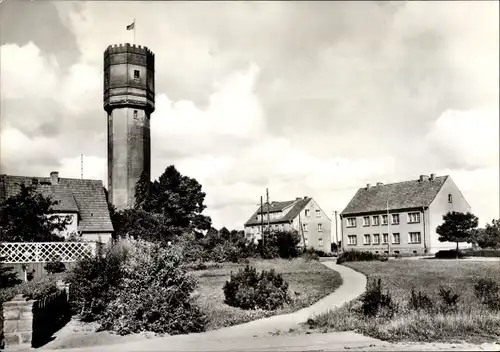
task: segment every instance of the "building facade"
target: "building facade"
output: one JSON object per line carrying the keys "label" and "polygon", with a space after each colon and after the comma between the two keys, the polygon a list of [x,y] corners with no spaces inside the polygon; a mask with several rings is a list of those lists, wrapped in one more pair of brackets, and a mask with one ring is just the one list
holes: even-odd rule
{"label": "building facade", "polygon": [[[414,180],[384,185],[378,182],[375,186],[368,185],[359,190],[340,215],[341,222],[342,250],[352,250],[369,251],[381,254],[433,254],[440,250],[455,249],[457,243],[439,242],[436,228],[443,223],[443,215],[451,211],[466,213],[471,211],[471,208],[450,176],[443,176],[437,177],[433,173],[429,176],[421,175],[418,180]],[[459,248],[470,248],[471,244],[461,243]]]}
{"label": "building facade", "polygon": [[150,127],[151,115],[155,109],[154,62],[154,54],[146,47],[127,44],[108,46],[104,53],[104,109],[107,113],[108,125],[108,186],[110,201],[119,210],[133,207],[135,200],[135,186],[143,171],[150,180],[151,158]]}
{"label": "building facade", "polygon": [[262,233],[270,231],[289,231],[294,230],[298,232],[302,239],[301,246],[305,244],[306,248],[312,248],[326,252],[331,252],[331,220],[327,215],[320,207],[312,197],[305,197],[303,198],[297,198],[293,201],[273,202],[268,205],[264,203],[263,208],[259,207],[257,210],[244,225],[246,237],[257,241],[262,239]]}
{"label": "building facade", "polygon": [[19,193],[20,183],[29,186],[35,186],[35,189],[46,197],[50,196],[52,200],[57,201],[57,204],[53,206],[53,214],[57,215],[61,217],[70,216],[71,222],[64,230],[56,233],[66,238],[73,234],[87,241],[99,241],[105,243],[111,240],[113,232],[113,227],[111,221],[106,198],[102,181],[98,180],[59,178],[58,172],[52,172],[49,177],[32,177],[22,176],[0,175],[0,202]]}

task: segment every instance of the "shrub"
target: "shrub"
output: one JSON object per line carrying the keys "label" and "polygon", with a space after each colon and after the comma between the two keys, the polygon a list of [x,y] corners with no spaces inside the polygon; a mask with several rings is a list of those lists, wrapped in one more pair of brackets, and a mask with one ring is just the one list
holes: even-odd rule
{"label": "shrub", "polygon": [[301,239],[297,231],[272,231],[269,233],[264,233],[264,241],[259,241],[259,248],[262,258],[266,259],[283,258],[288,259],[297,257],[301,254],[301,250],[299,246]]}
{"label": "shrub", "polygon": [[44,268],[49,273],[60,273],[66,271],[66,269],[65,264],[60,261],[60,257],[56,257],[53,261],[47,263]]}
{"label": "shrub", "polygon": [[420,291],[416,293],[414,289],[412,289],[409,304],[410,309],[417,310],[421,310],[430,311],[433,307],[433,303],[431,299],[424,293]]}
{"label": "shrub", "polygon": [[5,267],[3,263],[1,262],[5,259],[4,257],[0,257],[0,289],[5,288],[11,287],[21,283],[22,281],[17,277],[17,273],[16,272],[12,272],[13,268],[11,267]]}
{"label": "shrub", "polygon": [[28,282],[22,283],[12,287],[0,289],[0,304],[6,301],[11,300],[14,296],[18,294],[22,294],[25,298],[30,299],[36,300],[49,295],[58,291],[57,285],[57,281],[65,279],[65,272],[60,274],[50,274],[40,278],[32,280]]}
{"label": "shrub", "polygon": [[[457,259],[456,250],[452,249],[450,250],[443,250],[436,252],[435,257],[435,258],[440,259]],[[458,258],[464,258],[464,253],[461,251],[459,251],[458,254]]]}
{"label": "shrub", "polygon": [[282,307],[291,300],[288,291],[288,283],[285,282],[281,274],[277,273],[273,269],[269,271],[263,271],[258,275],[256,269],[247,265],[244,269],[240,270],[235,274],[231,273],[230,280],[226,282],[223,288],[226,304],[244,309],[255,309],[274,310]]}
{"label": "shrub", "polygon": [[337,260],[337,264],[341,264],[345,262],[356,261],[371,261],[380,260],[381,258],[380,256],[371,252],[363,251],[356,251],[352,250],[354,251],[345,251],[338,256]]}
{"label": "shrub", "polygon": [[123,270],[122,263],[125,261],[128,251],[126,242],[122,241],[103,249],[99,247],[97,255],[94,257],[84,259],[78,262],[76,266],[69,273],[67,281],[71,286],[70,293],[70,302],[73,313],[80,314],[82,321],[98,321],[106,307],[116,296],[119,284],[123,276]]}
{"label": "shrub", "polygon": [[391,296],[389,292],[384,293],[382,292],[381,279],[378,279],[377,283],[371,285],[363,295],[361,299],[362,303],[361,307],[362,311],[365,316],[373,317],[378,316],[393,316],[395,312],[395,305],[393,304]]}
{"label": "shrub", "polygon": [[306,261],[310,261],[314,260],[318,261],[319,260],[319,256],[318,252],[311,248],[308,248],[302,255],[302,256]]}
{"label": "shrub", "polygon": [[192,295],[196,286],[196,282],[194,278],[187,274],[183,265],[182,249],[175,246],[164,248],[157,244],[138,241],[129,252],[124,267],[123,279],[118,288],[118,292],[115,298],[106,308],[101,321],[101,329],[110,330],[122,335],[144,331],[159,333],[178,334],[204,331],[206,322],[205,317],[199,309],[193,304]]}
{"label": "shrub", "polygon": [[489,278],[480,279],[475,283],[474,288],[476,296],[481,302],[481,303],[485,305],[489,308],[493,310],[500,310],[500,288],[497,282]]}
{"label": "shrub", "polygon": [[480,250],[467,250],[463,252],[464,256],[479,257],[500,257],[500,249],[482,249]]}
{"label": "shrub", "polygon": [[443,312],[456,311],[458,300],[459,302],[460,295],[455,293],[450,289],[445,289],[447,288],[440,287],[439,295],[441,299],[442,303],[442,310]]}

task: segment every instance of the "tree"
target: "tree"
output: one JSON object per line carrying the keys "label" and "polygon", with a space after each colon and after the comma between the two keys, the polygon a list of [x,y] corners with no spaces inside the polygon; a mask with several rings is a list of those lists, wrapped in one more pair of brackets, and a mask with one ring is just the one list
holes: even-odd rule
{"label": "tree", "polygon": [[53,214],[53,206],[59,203],[48,197],[44,197],[41,193],[37,192],[35,186],[28,186],[20,184],[20,190],[18,194],[7,199],[0,206],[0,241],[5,242],[33,242],[56,241],[63,241],[64,239],[56,234],[55,232],[64,230],[71,221],[70,217]]}
{"label": "tree", "polygon": [[479,229],[476,235],[475,242],[482,248],[496,248],[500,247],[500,220],[493,219],[491,225],[487,223],[485,229]]}
{"label": "tree", "polygon": [[150,187],[151,183],[145,170],[143,170],[138,181],[137,181],[135,189],[135,203],[134,207],[137,209],[141,208],[145,201],[148,199],[149,195]]}
{"label": "tree", "polygon": [[193,178],[181,175],[172,164],[165,171],[161,176],[150,185],[150,195],[143,203],[142,207],[144,210],[163,215],[167,224],[184,229],[201,230],[208,230],[211,225],[211,218],[201,214],[206,207],[204,204],[206,194],[202,190],[202,186]]}
{"label": "tree", "polygon": [[443,223],[436,228],[436,231],[439,235],[439,241],[444,242],[456,242],[456,257],[458,260],[459,246],[460,242],[473,242],[477,231],[476,229],[478,225],[478,218],[470,212],[466,213],[456,212],[449,212],[443,216]]}

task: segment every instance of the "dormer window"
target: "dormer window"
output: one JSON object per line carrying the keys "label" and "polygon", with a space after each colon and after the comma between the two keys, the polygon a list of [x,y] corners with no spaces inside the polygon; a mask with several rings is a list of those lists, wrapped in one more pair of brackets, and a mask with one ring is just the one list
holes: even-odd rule
{"label": "dormer window", "polygon": [[452,203],[452,194],[448,194],[448,202],[451,203]]}

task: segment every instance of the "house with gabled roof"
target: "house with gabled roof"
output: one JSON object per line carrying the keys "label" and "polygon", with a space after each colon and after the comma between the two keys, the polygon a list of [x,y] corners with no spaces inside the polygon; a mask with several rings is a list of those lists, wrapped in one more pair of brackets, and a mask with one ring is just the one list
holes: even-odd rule
{"label": "house with gabled roof", "polygon": [[57,202],[53,209],[54,214],[62,216],[70,216],[71,222],[65,229],[57,234],[67,237],[72,233],[79,235],[82,239],[90,241],[95,241],[99,240],[104,243],[110,241],[113,231],[113,227],[111,221],[106,197],[102,181],[100,180],[60,178],[58,172],[51,172],[50,177],[34,177],[22,176],[0,175],[0,203],[8,198],[19,193],[20,183],[29,186],[35,186],[37,191]]}
{"label": "house with gabled roof", "polygon": [[302,239],[301,244],[308,248],[312,248],[326,252],[331,252],[331,220],[312,197],[306,197],[288,201],[274,201],[259,207],[244,225],[245,233],[248,238],[257,241],[262,239],[262,234],[271,231],[289,231],[293,230],[298,231]]}
{"label": "house with gabled roof", "polygon": [[[455,249],[457,244],[448,242],[439,242],[436,228],[443,223],[443,215],[451,211],[466,213],[472,211],[470,206],[450,176],[440,176],[432,175],[421,175],[419,179],[389,184],[378,183],[374,186],[368,184],[364,187],[359,189],[340,215],[342,236],[342,249],[368,251],[380,254],[433,254],[440,250]],[[471,244],[461,243],[459,248],[470,248]]]}

